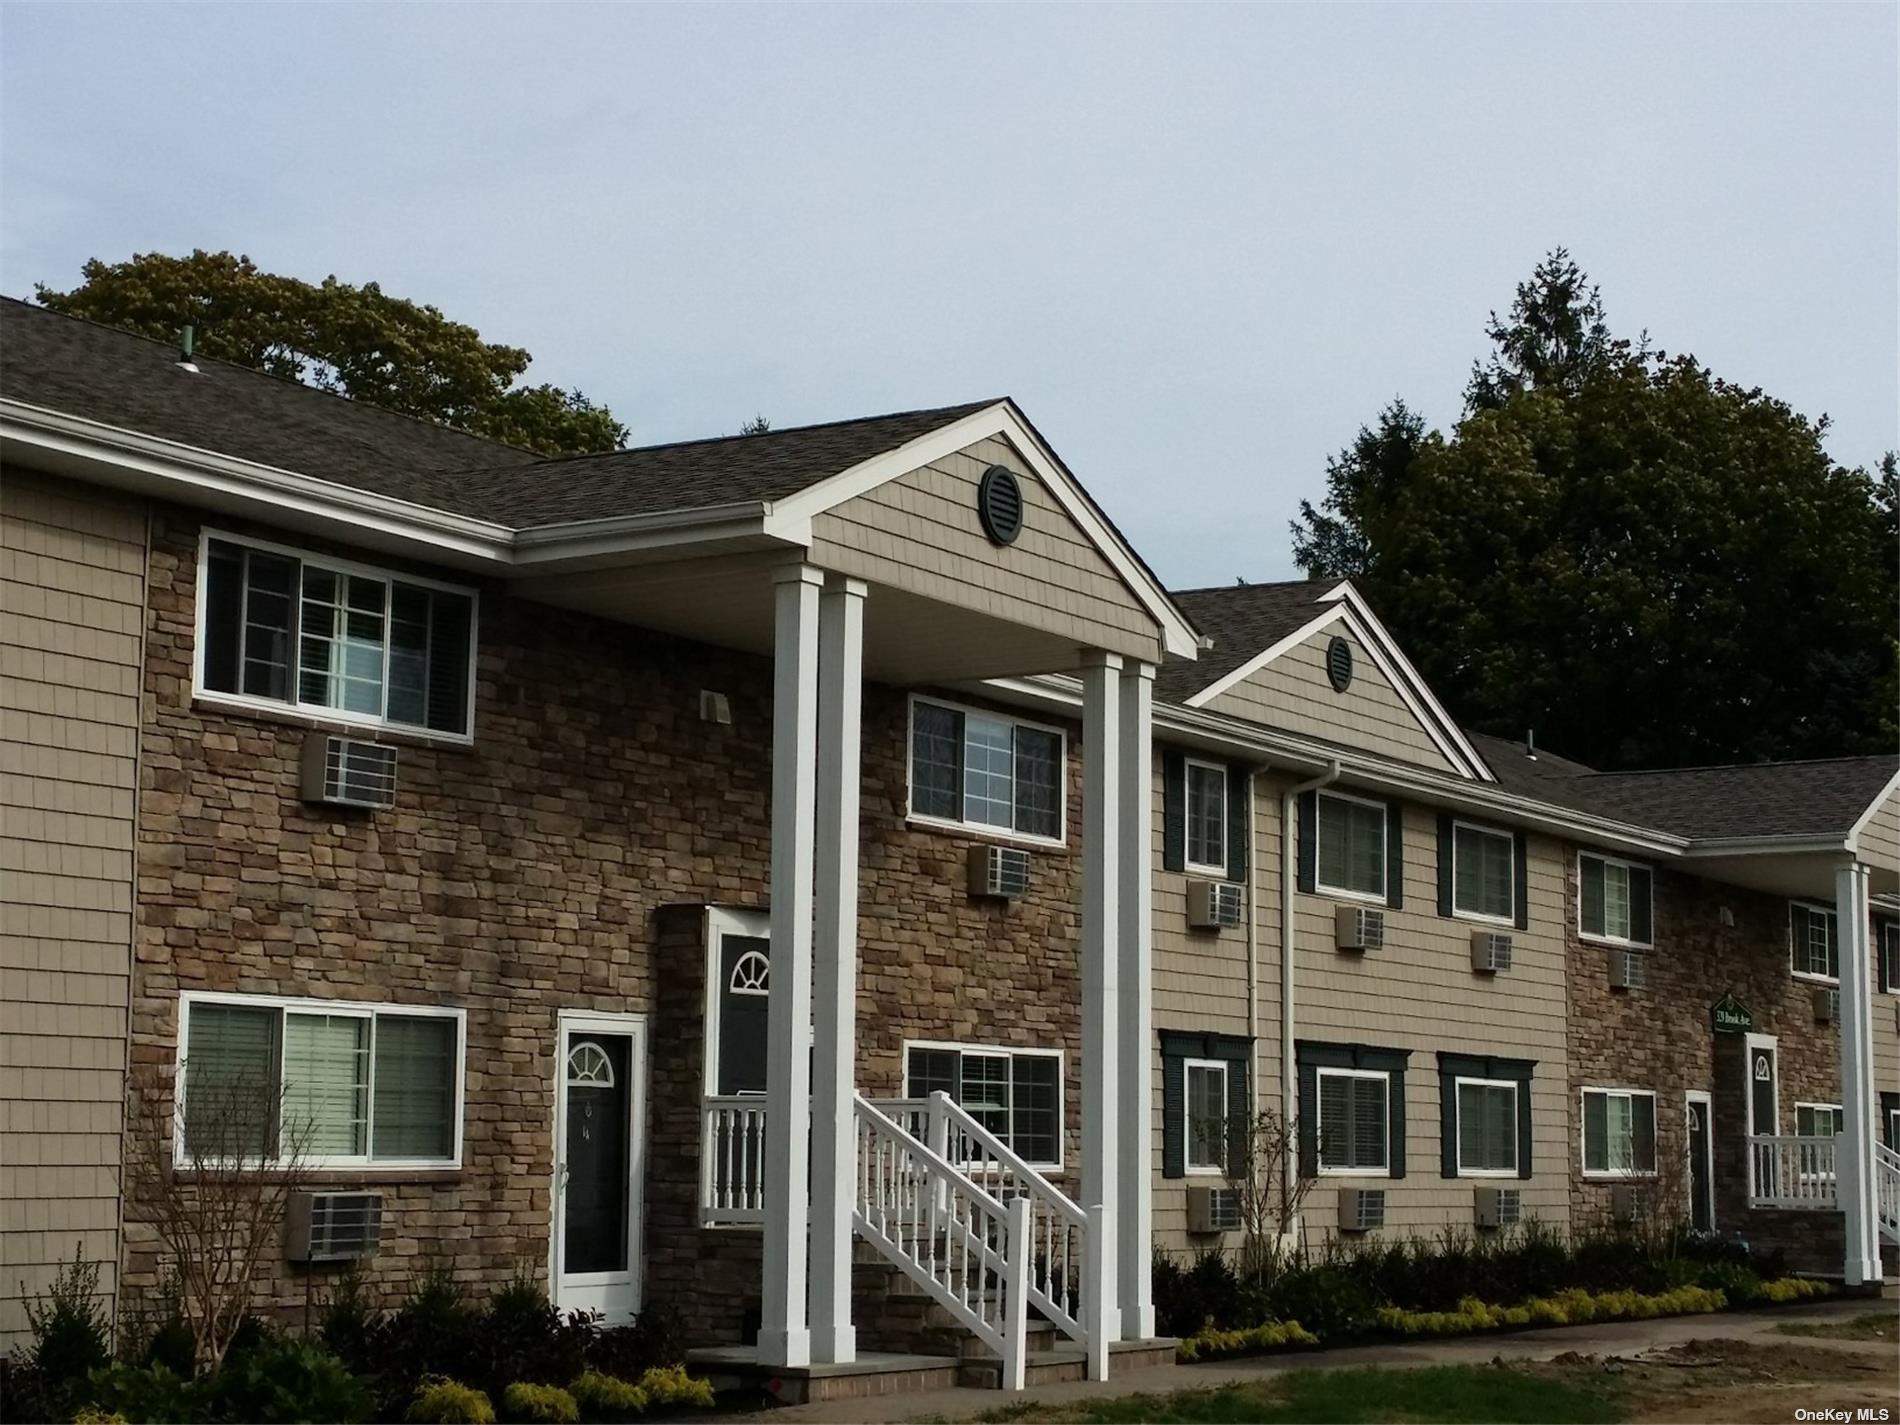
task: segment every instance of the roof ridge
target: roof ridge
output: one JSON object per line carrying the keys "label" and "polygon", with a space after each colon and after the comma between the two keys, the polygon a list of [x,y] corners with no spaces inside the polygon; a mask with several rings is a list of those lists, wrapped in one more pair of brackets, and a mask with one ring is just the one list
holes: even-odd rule
{"label": "roof ridge", "polygon": [[[509,451],[534,457],[528,464],[540,463],[543,459],[537,452],[493,437],[462,429],[437,420],[383,406],[369,399],[311,385],[302,381],[224,358],[193,352],[191,358],[192,363],[215,364],[246,375],[274,382],[308,394],[347,402],[357,407]],[[0,294],[0,302],[11,303],[27,311],[83,325],[127,339],[145,343],[182,356],[176,345],[112,324],[64,312],[24,299]]]}
{"label": "roof ridge", "polygon": [[1286,589],[1304,586],[1329,586],[1326,579],[1309,579],[1250,581],[1229,584],[1173,589],[1167,591],[1171,597],[1194,594],[1211,593],[1231,593],[1247,590]]}
{"label": "roof ridge", "polygon": [[1584,775],[1594,777],[1658,776],[1717,771],[1791,767],[1806,767],[1845,763],[1892,762],[1900,768],[1900,754],[1844,754],[1830,757],[1791,759],[1773,759],[1754,762],[1741,762],[1674,767],[1642,768],[1619,770],[1594,770]]}

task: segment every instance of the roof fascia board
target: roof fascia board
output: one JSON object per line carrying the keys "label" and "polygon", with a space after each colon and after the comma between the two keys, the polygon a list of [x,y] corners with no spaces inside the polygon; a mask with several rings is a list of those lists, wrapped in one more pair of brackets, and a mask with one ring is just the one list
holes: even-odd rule
{"label": "roof fascia board", "polygon": [[814,516],[987,437],[1006,436],[1063,508],[1114,568],[1119,577],[1161,627],[1165,652],[1188,659],[1197,656],[1201,642],[1194,628],[1174,606],[1166,592],[1099,515],[1070,474],[1023,423],[1008,401],[999,401],[813,484],[771,504],[765,532],[782,535],[781,522],[802,522],[807,528]]}
{"label": "roof fascia board", "polygon": [[1471,775],[1481,781],[1495,782],[1495,774],[1452,719],[1379,619],[1349,581],[1343,581],[1322,597],[1326,601],[1346,601],[1362,620],[1364,634],[1378,661],[1381,649],[1387,662],[1381,662],[1382,669],[1451,761],[1468,769]]}
{"label": "roof fascia board", "polygon": [[[1691,843],[1684,837],[1588,814],[1505,791],[1494,782],[1478,783],[1421,768],[1417,771],[1203,710],[1157,701],[1152,712],[1157,735],[1169,732],[1249,760],[1303,772],[1322,770],[1335,761],[1356,783],[1474,812],[1507,817],[1549,833],[1652,856],[1680,856]],[[1072,675],[1033,675],[1029,677],[988,680],[979,686],[1010,699],[1063,710],[1080,708],[1082,687]]]}
{"label": "roof fascia board", "polygon": [[1297,646],[1318,631],[1345,616],[1347,610],[1341,605],[1324,611],[1215,681],[1186,699],[1186,706],[1199,708],[1238,685],[1292,648]]}
{"label": "roof fascia board", "polygon": [[1684,855],[1689,858],[1771,855],[1851,854],[1854,849],[1845,838],[1837,834],[1814,833],[1802,835],[1777,835],[1700,838],[1692,840]]}
{"label": "roof fascia board", "polygon": [[1900,772],[1897,772],[1855,821],[1849,831],[1847,841],[1848,849],[1858,853],[1860,835],[1869,822],[1882,810],[1885,804],[1900,788]]}

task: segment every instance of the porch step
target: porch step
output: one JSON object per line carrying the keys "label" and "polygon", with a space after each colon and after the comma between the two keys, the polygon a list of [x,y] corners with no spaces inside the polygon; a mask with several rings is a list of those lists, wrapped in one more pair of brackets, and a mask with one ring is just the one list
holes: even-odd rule
{"label": "porch step", "polygon": [[751,1391],[780,1404],[791,1405],[947,1389],[959,1385],[959,1365],[955,1358],[946,1356],[864,1352],[856,1362],[792,1367],[759,1363],[755,1346],[730,1346],[688,1350],[687,1365],[708,1379],[716,1392]]}
{"label": "porch step", "polygon": [[[1067,1343],[1054,1348],[1028,1351],[1024,1382],[1030,1386],[1086,1380],[1088,1355],[1083,1348]],[[1148,1340],[1117,1342],[1110,1345],[1109,1368],[1111,1378],[1174,1363],[1177,1342],[1172,1339],[1158,1338]],[[987,1353],[963,1360],[958,1382],[967,1388],[1000,1389],[1002,1381],[1001,1359]]]}

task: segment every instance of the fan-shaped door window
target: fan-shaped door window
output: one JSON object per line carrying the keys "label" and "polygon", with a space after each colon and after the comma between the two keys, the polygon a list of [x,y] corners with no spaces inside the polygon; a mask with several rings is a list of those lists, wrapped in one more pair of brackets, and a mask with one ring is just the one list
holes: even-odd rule
{"label": "fan-shaped door window", "polygon": [[566,1080],[570,1086],[612,1088],[615,1081],[613,1064],[605,1050],[598,1043],[583,1040],[575,1043],[568,1056]]}
{"label": "fan-shaped door window", "polygon": [[769,994],[769,961],[766,955],[755,949],[744,951],[733,966],[728,987],[730,993],[737,995],[754,995],[763,996]]}

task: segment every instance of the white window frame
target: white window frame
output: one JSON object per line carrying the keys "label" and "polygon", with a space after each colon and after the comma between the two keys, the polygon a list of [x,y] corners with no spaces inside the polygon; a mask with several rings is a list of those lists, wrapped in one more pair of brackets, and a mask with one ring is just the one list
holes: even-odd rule
{"label": "white window frame", "polygon": [[[1059,1172],[1063,1169],[1066,1150],[1066,1058],[1064,1050],[1041,1048],[918,1039],[906,1039],[901,1043],[903,1099],[918,1097],[912,1092],[910,1056],[913,1049],[948,1051],[985,1057],[1030,1057],[1053,1059],[1056,1064],[1056,1159],[1046,1162],[1033,1160],[1018,1152],[1030,1166],[1041,1171]],[[1013,1063],[1010,1077],[1012,1132],[1005,1140],[1015,1152],[1013,1141]],[[969,1167],[974,1163],[965,1163],[958,1166]]]}
{"label": "white window frame", "polygon": [[1838,975],[1828,975],[1798,968],[1795,951],[1792,911],[1799,906],[1811,916],[1824,915],[1835,921],[1837,956],[1839,950],[1840,930],[1836,908],[1819,902],[1791,899],[1788,903],[1788,923],[1789,967],[1791,976],[1796,979],[1837,988],[1841,982]]}
{"label": "white window frame", "polygon": [[[1318,1176],[1358,1178],[1392,1178],[1392,1122],[1391,1075],[1390,1071],[1322,1066],[1315,1069],[1314,1107],[1316,1120],[1314,1126],[1314,1158]],[[1383,1149],[1386,1161],[1382,1169],[1351,1166],[1329,1166],[1324,1162],[1323,1111],[1324,1083],[1328,1078],[1377,1080],[1381,1083],[1385,1100]]]}
{"label": "white window frame", "polygon": [[[1878,969],[1882,957],[1880,952],[1884,949],[1885,974],[1879,987],[1882,993],[1900,996],[1900,921],[1884,920],[1872,923],[1875,940],[1874,949]],[[1890,938],[1892,943],[1883,945]]]}
{"label": "white window frame", "polygon": [[[241,711],[268,713],[313,724],[370,728],[443,743],[470,745],[474,742],[480,607],[479,591],[472,587],[314,552],[303,548],[206,527],[200,530],[193,619],[192,692],[193,701]],[[467,597],[470,601],[466,699],[467,730],[460,734],[343,709],[301,702],[297,695],[301,669],[301,638],[294,627],[291,640],[288,699],[279,700],[238,692],[208,689],[204,680],[210,544],[215,541],[295,560],[333,574],[381,581],[385,585],[383,698],[385,709],[388,701],[388,631],[395,583]],[[301,571],[291,596],[300,626],[303,597]]]}
{"label": "white window frame", "polygon": [[[1376,905],[1388,905],[1392,872],[1390,861],[1390,806],[1382,801],[1329,789],[1315,793],[1314,812],[1314,884],[1316,892],[1330,897],[1350,900]],[[1328,799],[1359,804],[1378,810],[1381,820],[1380,852],[1381,860],[1381,889],[1375,893],[1330,885],[1321,879],[1318,843],[1321,808]]]}
{"label": "white window frame", "polygon": [[1192,1116],[1189,1112],[1189,1081],[1195,1071],[1206,1071],[1218,1073],[1221,1087],[1220,1101],[1223,1106],[1222,1148],[1224,1155],[1229,1147],[1226,1141],[1230,1116],[1225,1109],[1230,1102],[1229,1061],[1191,1058],[1182,1061],[1183,1118],[1183,1159],[1185,1174],[1192,1176],[1227,1176],[1228,1167],[1226,1160],[1216,1164],[1196,1164],[1193,1159],[1194,1137]]}
{"label": "white window frame", "polygon": [[[1517,864],[1518,847],[1515,835],[1496,827],[1461,819],[1454,818],[1452,825],[1451,863],[1452,883],[1451,901],[1454,918],[1494,925],[1515,927],[1519,908],[1516,899],[1519,868]],[[1502,915],[1462,909],[1458,903],[1457,847],[1458,833],[1461,829],[1504,841],[1509,849],[1510,870],[1509,889],[1510,909]]]}
{"label": "white window frame", "polygon": [[1837,1103],[1798,1100],[1792,1105],[1795,1117],[1795,1136],[1818,1136],[1816,1135],[1802,1135],[1800,1131],[1799,1115],[1802,1109],[1827,1111],[1840,1117],[1842,1131],[1845,1126],[1845,1118],[1843,1106]]}
{"label": "white window frame", "polygon": [[[1648,1180],[1657,1177],[1660,1166],[1661,1127],[1655,1116],[1657,1095],[1654,1090],[1598,1085],[1584,1087],[1579,1092],[1579,1165],[1582,1178],[1591,1180],[1610,1181]],[[1587,1165],[1587,1100],[1591,1094],[1630,1099],[1649,1098],[1652,1110],[1652,1160],[1656,1165],[1647,1170],[1634,1168],[1626,1170],[1614,1169],[1592,1170]]]}
{"label": "white window frame", "polygon": [[[441,1018],[453,1020],[456,1026],[453,1083],[453,1150],[450,1158],[379,1158],[368,1155],[373,1140],[375,1072],[373,1029],[367,1093],[372,1107],[365,1128],[365,1153],[361,1155],[323,1155],[304,1158],[304,1165],[314,1171],[343,1170],[366,1177],[396,1173],[460,1170],[463,1160],[468,1046],[467,1013],[465,1008],[394,1003],[317,999],[267,994],[181,991],[175,1036],[173,1135],[173,1164],[189,1164],[185,1143],[187,1106],[185,1069],[189,1035],[189,1018],[193,1005],[227,1005],[246,1009],[369,1019],[382,1015],[405,1018]],[[254,1171],[277,1171],[276,1159],[259,1161]],[[281,1075],[282,1038],[279,1034],[279,1070]]]}
{"label": "white window frame", "polygon": [[1515,1155],[1521,1163],[1524,1145],[1518,1142],[1518,1126],[1524,1085],[1518,1081],[1473,1077],[1455,1077],[1453,1084],[1453,1102],[1454,1154],[1457,1170],[1456,1175],[1461,1178],[1515,1178],[1520,1176],[1518,1162],[1502,1169],[1467,1167],[1462,1161],[1462,1105],[1460,1093],[1464,1086],[1509,1089],[1512,1094],[1512,1133]]}
{"label": "white window frame", "polygon": [[[1576,859],[1576,922],[1578,935],[1581,940],[1591,943],[1638,949],[1654,949],[1654,869],[1649,864],[1592,851],[1579,850]],[[1584,929],[1583,918],[1582,862],[1586,859],[1594,859],[1606,865],[1644,871],[1650,878],[1650,919],[1652,940],[1645,941],[1603,933],[1594,933]]]}
{"label": "white window frame", "polygon": [[[770,917],[767,911],[736,907],[708,906],[705,912],[703,940],[705,960],[703,1018],[702,1098],[713,1099],[720,1058],[720,1008],[723,985],[723,939],[729,935],[770,941]],[[807,1040],[812,1043],[812,1032],[808,1023]]]}
{"label": "white window frame", "polygon": [[[1068,801],[1068,734],[1062,727],[1011,713],[964,703],[941,697],[913,694],[908,698],[905,732],[906,822],[913,825],[955,831],[1007,843],[1049,848],[1066,846]],[[961,818],[945,818],[918,812],[914,807],[915,769],[915,709],[920,702],[968,716],[974,716],[1051,734],[1058,738],[1056,808],[1059,834],[1049,838]],[[963,787],[958,787],[959,806],[965,801]]]}
{"label": "white window frame", "polygon": [[1887,1143],[1900,1152],[1900,1109],[1888,1110],[1887,1118],[1890,1136]]}
{"label": "white window frame", "polygon": [[[1183,839],[1183,856],[1187,870],[1225,879],[1229,873],[1227,840],[1228,820],[1227,796],[1228,792],[1228,769],[1222,764],[1192,757],[1183,759],[1183,802],[1187,813]],[[1190,833],[1195,823],[1193,811],[1193,769],[1197,768],[1214,773],[1219,790],[1220,814],[1218,820],[1220,857],[1212,861],[1197,861],[1188,853],[1192,838]]]}

